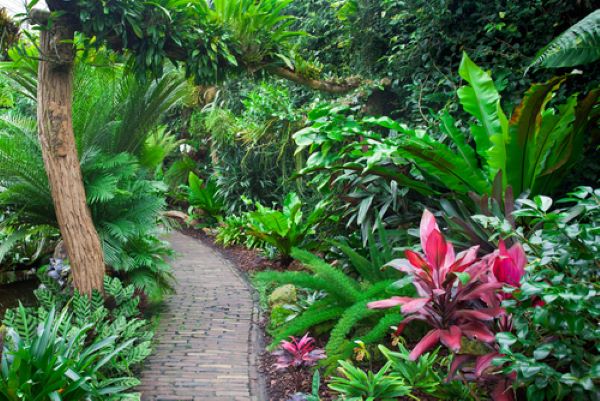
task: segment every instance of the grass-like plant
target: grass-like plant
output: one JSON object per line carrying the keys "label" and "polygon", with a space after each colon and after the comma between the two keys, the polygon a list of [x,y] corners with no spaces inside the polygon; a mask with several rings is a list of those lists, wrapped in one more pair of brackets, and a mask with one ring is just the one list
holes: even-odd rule
{"label": "grass-like plant", "polygon": [[[0,368],[0,401],[41,400],[79,401],[83,399],[98,400],[115,400],[127,396],[123,394],[141,382],[127,375],[120,377],[108,377],[103,374],[103,370],[107,364],[126,353],[136,339],[130,339],[121,343],[118,336],[98,337],[89,343],[88,336],[94,329],[94,324],[77,325],[73,321],[73,315],[66,309],[57,316],[54,306],[28,338],[22,338],[16,330],[9,328],[5,339]],[[24,314],[25,310],[22,306],[19,311]]]}

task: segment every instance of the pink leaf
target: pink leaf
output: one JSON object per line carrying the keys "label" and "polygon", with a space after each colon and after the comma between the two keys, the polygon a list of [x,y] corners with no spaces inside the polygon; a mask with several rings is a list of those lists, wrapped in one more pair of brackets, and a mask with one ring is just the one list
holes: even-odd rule
{"label": "pink leaf", "polygon": [[409,359],[413,361],[417,359],[418,357],[438,343],[440,336],[440,329],[434,329],[429,332],[420,340],[412,351],[409,355]]}
{"label": "pink leaf", "polygon": [[411,300],[414,298],[406,297],[393,297],[388,299],[379,301],[369,302],[367,305],[368,308],[373,309],[379,309],[390,308],[396,306],[406,304],[407,300]]}
{"label": "pink leaf", "polygon": [[501,355],[496,352],[492,352],[481,356],[477,358],[475,366],[475,376],[480,377],[487,368],[491,366],[493,359]]}
{"label": "pink leaf", "polygon": [[440,341],[447,347],[455,353],[459,351],[461,347],[461,340],[462,334],[460,328],[454,325],[450,326],[449,330],[442,330],[440,334]]}
{"label": "pink leaf", "polygon": [[524,269],[527,264],[527,258],[524,250],[521,244],[517,242],[507,251],[509,255],[516,265],[520,270],[524,270]]}
{"label": "pink leaf", "polygon": [[493,265],[493,272],[498,281],[508,284],[515,287],[519,287],[521,278],[525,273],[524,269],[527,263],[526,256],[521,244],[517,243],[507,251],[504,241],[500,240],[498,255],[495,259]]}
{"label": "pink leaf", "polygon": [[456,372],[464,363],[468,361],[472,357],[469,355],[455,355],[453,359],[449,370],[449,374],[450,378],[454,377],[454,376]]}
{"label": "pink leaf", "polygon": [[504,314],[504,308],[485,308],[483,309],[478,309],[474,310],[468,309],[462,309],[455,312],[455,316],[458,318],[471,319],[485,321],[493,320],[495,318]]}
{"label": "pink leaf", "polygon": [[425,254],[427,259],[433,266],[434,270],[439,270],[443,265],[446,257],[447,249],[447,244],[442,234],[437,229],[431,232],[428,238],[425,250]]}
{"label": "pink leaf", "polygon": [[474,246],[464,251],[459,253],[456,257],[457,261],[458,261],[462,264],[470,264],[474,262],[477,258],[477,253],[479,249],[479,246]]}
{"label": "pink leaf", "polygon": [[408,274],[414,274],[415,272],[415,266],[407,259],[395,259],[388,263],[387,266],[389,266],[395,269]]}
{"label": "pink leaf", "polygon": [[514,401],[513,391],[509,384],[507,380],[500,380],[496,385],[491,395],[493,401]]}
{"label": "pink leaf", "polygon": [[406,250],[404,255],[408,258],[407,259],[411,265],[417,268],[416,270],[427,269],[429,271],[427,262],[417,253],[410,250]]}
{"label": "pink leaf", "polygon": [[491,343],[495,341],[495,335],[484,323],[474,321],[467,324],[460,326],[463,334],[472,339],[480,341],[487,343]]}
{"label": "pink leaf", "polygon": [[421,308],[430,301],[430,298],[422,298],[400,297],[396,296],[385,300],[371,302],[367,304],[368,308],[373,309],[391,308],[395,306],[402,305],[402,312],[406,314],[413,313]]}
{"label": "pink leaf", "polygon": [[460,296],[460,300],[471,300],[482,299],[482,297],[492,294],[499,289],[503,287],[503,283],[493,282],[487,282],[489,283],[484,283],[477,286],[472,289],[468,292],[465,293]]}
{"label": "pink leaf", "polygon": [[413,299],[407,302],[403,305],[401,309],[402,313],[407,314],[413,313],[418,311],[424,307],[425,305],[431,301],[431,298],[413,298]]}
{"label": "pink leaf", "polygon": [[422,216],[420,224],[420,234],[421,246],[424,252],[426,248],[429,236],[435,230],[439,231],[439,229],[434,216],[429,210],[425,209]]}

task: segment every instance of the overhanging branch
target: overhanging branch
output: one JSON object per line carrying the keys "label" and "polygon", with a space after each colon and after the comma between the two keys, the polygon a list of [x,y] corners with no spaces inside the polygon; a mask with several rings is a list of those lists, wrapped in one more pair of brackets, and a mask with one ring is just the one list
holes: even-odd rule
{"label": "overhanging branch", "polygon": [[293,71],[287,68],[276,66],[268,66],[264,69],[272,74],[310,88],[319,91],[334,94],[345,94],[359,87],[364,82],[359,78],[350,78],[345,80],[331,81],[318,80],[304,77]]}
{"label": "overhanging branch", "polygon": [[[323,80],[308,78],[287,67],[267,64],[261,68],[269,73],[282,78],[317,91],[339,95],[351,92],[363,84],[374,83],[371,81],[366,81],[358,77],[352,77],[344,79],[330,80]],[[169,59],[176,62],[181,62],[186,61],[188,52],[182,47],[171,41],[167,40],[164,46],[164,50]],[[30,11],[29,17],[33,24],[42,26],[48,25],[51,15],[50,10],[35,8]],[[119,52],[126,50],[126,47],[118,36],[113,36],[105,39],[106,45],[113,50]],[[46,2],[52,10],[58,10],[65,5],[64,1],[58,0],[51,0]],[[81,27],[76,20],[65,20],[75,31],[79,31]],[[257,71],[253,67],[252,72]]]}

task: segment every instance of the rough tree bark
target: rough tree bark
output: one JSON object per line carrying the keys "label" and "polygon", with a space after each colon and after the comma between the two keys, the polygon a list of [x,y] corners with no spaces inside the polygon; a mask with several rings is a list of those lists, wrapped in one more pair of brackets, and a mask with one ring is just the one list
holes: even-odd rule
{"label": "rough tree bark", "polygon": [[102,291],[105,268],[101,243],[95,228],[88,208],[72,125],[73,68],[74,54],[72,42],[74,33],[68,25],[59,20],[54,23],[50,29],[41,32],[40,37],[41,60],[39,64],[38,78],[37,111],[39,136],[45,166],[49,181],[58,223],[69,257],[75,287],[82,293],[91,294],[93,288]]}

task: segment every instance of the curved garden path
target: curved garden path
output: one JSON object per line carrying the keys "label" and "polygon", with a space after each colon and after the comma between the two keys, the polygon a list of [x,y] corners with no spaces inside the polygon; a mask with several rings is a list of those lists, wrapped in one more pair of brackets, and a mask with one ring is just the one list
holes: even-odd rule
{"label": "curved garden path", "polygon": [[142,373],[142,384],[138,389],[142,394],[142,401],[160,400],[190,401],[265,401],[263,386],[259,379],[257,365],[258,361],[259,331],[257,325],[258,307],[252,288],[230,263],[214,250],[199,241],[174,231],[167,237],[177,255],[172,264],[177,283],[176,294],[168,298],[159,323],[153,355],[147,360]]}

